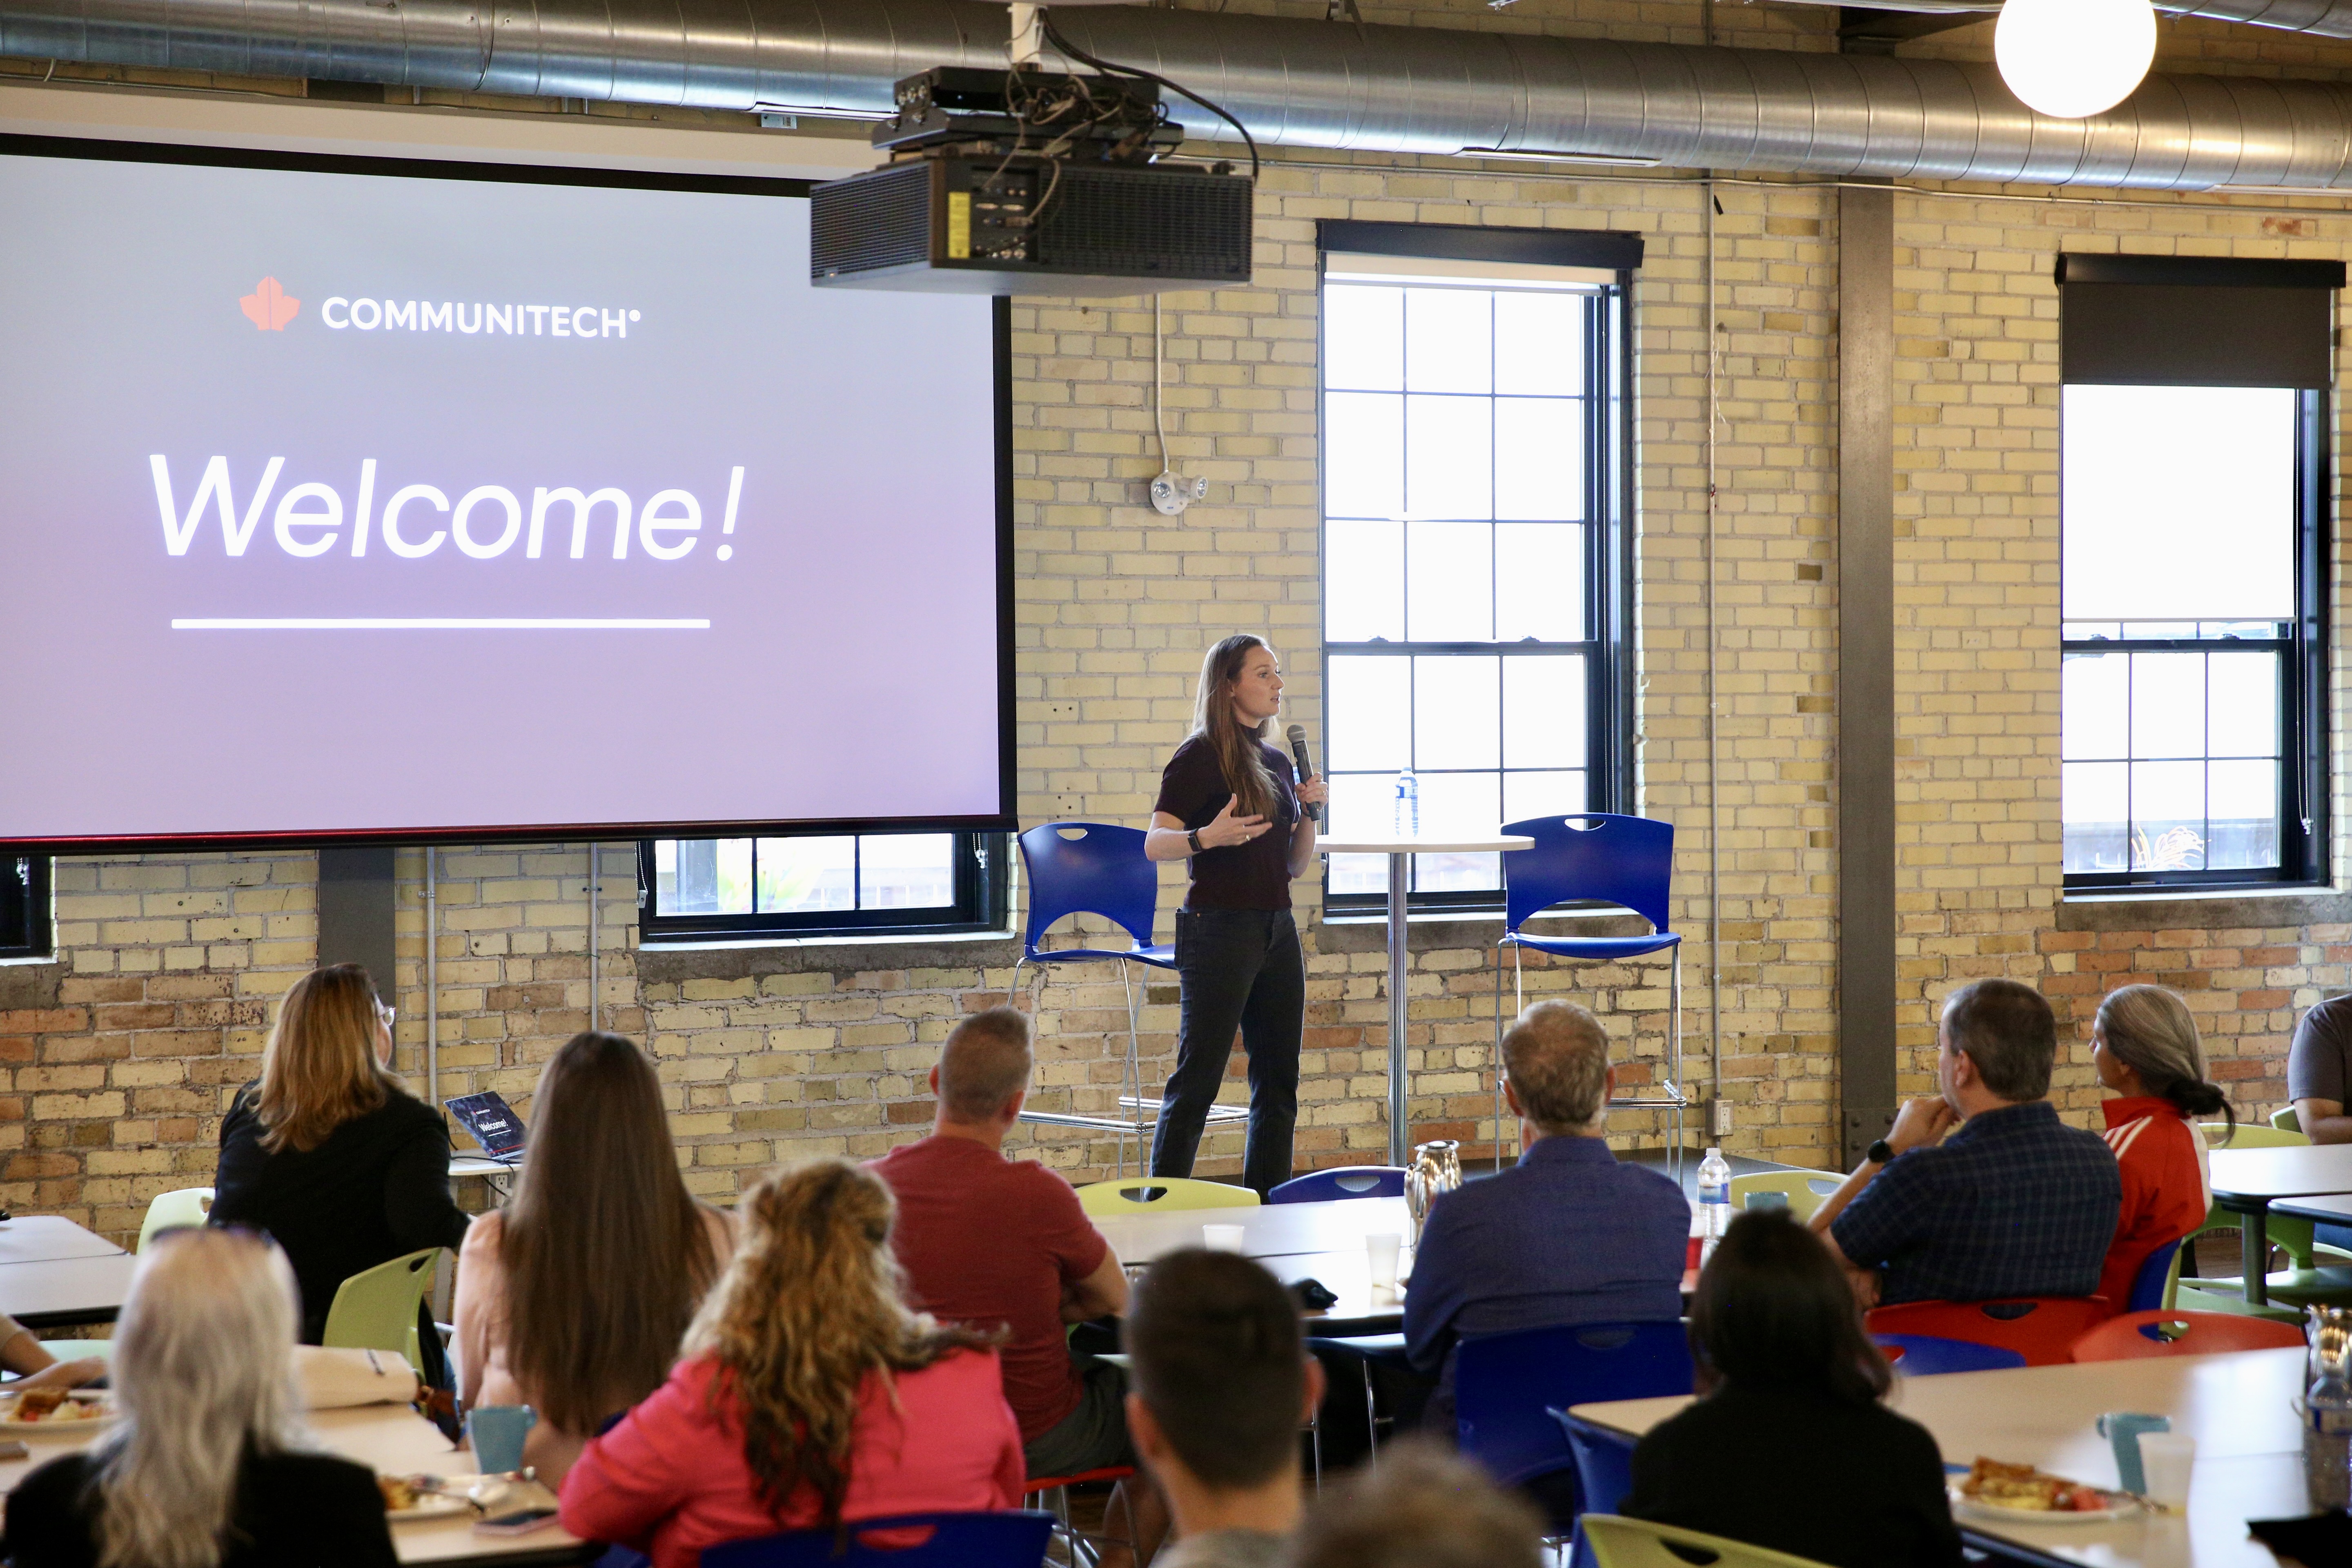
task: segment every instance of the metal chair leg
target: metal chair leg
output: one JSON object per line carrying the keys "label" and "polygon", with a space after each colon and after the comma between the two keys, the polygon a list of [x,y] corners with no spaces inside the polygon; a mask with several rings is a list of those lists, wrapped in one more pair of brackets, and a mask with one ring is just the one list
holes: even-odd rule
{"label": "metal chair leg", "polygon": [[1501,1046],[1503,1032],[1501,1011],[1502,987],[1502,952],[1498,946],[1495,969],[1495,1047],[1491,1065],[1494,1082],[1494,1148],[1493,1169],[1498,1173],[1502,1168],[1501,1151],[1504,1132],[1503,1068]]}

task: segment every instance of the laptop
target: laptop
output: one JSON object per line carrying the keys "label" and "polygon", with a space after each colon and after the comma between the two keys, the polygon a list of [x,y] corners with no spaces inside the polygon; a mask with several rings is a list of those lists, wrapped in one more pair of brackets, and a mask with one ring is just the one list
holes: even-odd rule
{"label": "laptop", "polygon": [[490,1158],[510,1163],[520,1156],[525,1143],[525,1125],[499,1093],[492,1091],[457,1097],[445,1102]]}

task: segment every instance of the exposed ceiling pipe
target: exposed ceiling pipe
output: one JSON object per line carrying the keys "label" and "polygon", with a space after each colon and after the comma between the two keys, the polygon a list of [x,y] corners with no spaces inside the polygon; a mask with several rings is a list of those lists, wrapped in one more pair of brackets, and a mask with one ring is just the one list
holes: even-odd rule
{"label": "exposed ceiling pipe", "polygon": [[[1990,65],[1821,53],[1684,47],[1142,8],[1065,9],[1055,22],[1078,46],[1111,60],[1150,67],[1223,104],[1267,144],[1409,153],[1454,153],[1467,149],[1585,153],[1716,170],[2174,189],[2352,187],[2352,89],[2323,81],[2156,74],[2119,108],[2084,121],[2041,118],[2016,102]],[[0,54],[142,68],[367,81],[404,87],[749,110],[761,105],[872,115],[888,110],[894,80],[934,65],[1004,66],[1010,28],[1005,6],[959,0],[556,0],[494,8],[456,0],[317,0],[278,6],[222,0],[0,0]]]}

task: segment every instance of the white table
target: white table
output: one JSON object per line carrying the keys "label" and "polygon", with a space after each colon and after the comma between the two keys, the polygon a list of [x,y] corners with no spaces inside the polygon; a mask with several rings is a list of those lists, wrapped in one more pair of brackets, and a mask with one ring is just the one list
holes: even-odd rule
{"label": "white table", "polygon": [[1318,852],[1331,854],[1372,853],[1389,856],[1387,914],[1389,958],[1389,1159],[1391,1165],[1403,1167],[1410,1152],[1406,1110],[1406,1006],[1407,914],[1410,859],[1416,853],[1486,853],[1524,850],[1535,845],[1532,837],[1496,834],[1440,837],[1381,837],[1324,839],[1318,844]]}
{"label": "white table", "polygon": [[[2197,1454],[2187,1515],[2139,1516],[2106,1524],[2055,1525],[1958,1517],[1962,1531],[2030,1561],[2081,1568],[2277,1568],[2271,1552],[2245,1531],[2251,1519],[2298,1517],[2311,1512],[2303,1477],[2299,1426],[2290,1402],[2302,1389],[2306,1352],[2293,1348],[1947,1374],[1899,1380],[1891,1405],[1928,1428],[1948,1465],[1969,1466],[1978,1455],[2028,1464],[2098,1487],[2118,1484],[2111,1447],[2092,1425],[2102,1412],[2129,1410],[2168,1415],[2176,1431],[2196,1437]],[[1574,1406],[1573,1415],[1636,1437],[1691,1402],[1685,1395]]]}
{"label": "white table", "polygon": [[1404,1198],[1365,1198],[1094,1216],[1094,1222],[1125,1265],[1147,1264],[1170,1251],[1203,1245],[1203,1225],[1235,1225],[1243,1228],[1242,1255],[1260,1259],[1352,1250],[1361,1255],[1368,1235],[1384,1233],[1410,1238],[1412,1227]]}
{"label": "white table", "polygon": [[[460,1452],[431,1425],[404,1405],[383,1405],[310,1412],[306,1418],[322,1447],[385,1474],[474,1474],[473,1456]],[[523,1568],[527,1564],[582,1562],[583,1542],[553,1524],[519,1537],[484,1537],[474,1533],[470,1515],[457,1515],[431,1520],[393,1522],[390,1530],[402,1563],[478,1564],[485,1568]],[[51,1458],[83,1447],[97,1436],[96,1432],[28,1435],[29,1458],[0,1462],[0,1492],[12,1491],[27,1472]]]}
{"label": "white table", "polygon": [[0,1223],[0,1310],[30,1329],[113,1321],[125,1294],[137,1259],[122,1248],[61,1215],[24,1215]]}

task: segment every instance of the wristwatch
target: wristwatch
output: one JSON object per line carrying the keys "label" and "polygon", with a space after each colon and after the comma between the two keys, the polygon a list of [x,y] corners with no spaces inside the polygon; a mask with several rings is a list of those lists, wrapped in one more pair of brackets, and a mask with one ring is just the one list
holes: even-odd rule
{"label": "wristwatch", "polygon": [[1189,829],[1187,833],[1187,838],[1192,853],[1197,854],[1202,852],[1203,847],[1199,837],[1198,829]]}
{"label": "wristwatch", "polygon": [[1870,1144],[1865,1151],[1865,1160],[1870,1163],[1884,1165],[1891,1162],[1895,1152],[1885,1139],[1881,1138]]}

